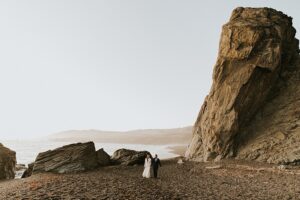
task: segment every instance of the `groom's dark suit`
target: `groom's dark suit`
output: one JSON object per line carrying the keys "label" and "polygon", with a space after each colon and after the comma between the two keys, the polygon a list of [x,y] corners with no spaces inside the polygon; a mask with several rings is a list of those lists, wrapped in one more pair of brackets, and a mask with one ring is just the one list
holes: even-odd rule
{"label": "groom's dark suit", "polygon": [[158,178],[157,177],[158,168],[161,167],[161,163],[159,158],[155,157],[157,158],[153,158],[152,163],[153,170],[154,174],[154,178]]}

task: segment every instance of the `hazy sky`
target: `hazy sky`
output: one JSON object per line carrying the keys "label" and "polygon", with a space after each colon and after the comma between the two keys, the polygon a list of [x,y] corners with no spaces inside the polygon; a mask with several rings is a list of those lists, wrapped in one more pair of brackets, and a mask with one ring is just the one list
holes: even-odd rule
{"label": "hazy sky", "polygon": [[39,0],[33,1],[25,0],[11,1],[0,1],[0,92],[0,138],[29,138],[69,129],[85,129],[124,130],[146,128],[166,128],[193,125],[205,95],[209,92],[213,66],[216,60],[221,27],[228,20],[232,10],[239,6],[268,6],[282,11],[293,17],[295,29],[300,30],[300,4],[298,0],[280,1],[261,0],[253,1],[229,1],[211,0],[207,1],[169,0],[109,0],[101,1],[51,0],[47,1]]}

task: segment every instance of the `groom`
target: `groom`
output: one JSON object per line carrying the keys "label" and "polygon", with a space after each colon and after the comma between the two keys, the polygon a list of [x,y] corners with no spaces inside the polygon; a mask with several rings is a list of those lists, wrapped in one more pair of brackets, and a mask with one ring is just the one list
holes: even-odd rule
{"label": "groom", "polygon": [[156,156],[158,155],[156,153],[155,156],[152,161],[152,165],[153,169],[154,178],[158,178],[157,177],[158,168],[161,167],[160,159]]}

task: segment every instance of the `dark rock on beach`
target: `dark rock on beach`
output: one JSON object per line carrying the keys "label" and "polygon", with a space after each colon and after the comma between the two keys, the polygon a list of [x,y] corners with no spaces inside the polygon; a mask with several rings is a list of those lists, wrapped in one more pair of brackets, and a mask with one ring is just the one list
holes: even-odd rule
{"label": "dark rock on beach", "polygon": [[28,167],[24,172],[21,177],[22,178],[26,178],[31,176],[32,175],[34,163],[30,163],[29,165],[28,163]]}
{"label": "dark rock on beach", "polygon": [[113,163],[115,164],[130,165],[135,165],[144,164],[144,161],[147,154],[151,154],[147,151],[138,151],[126,149],[120,149],[114,152],[112,158],[111,158]]}
{"label": "dark rock on beach", "polygon": [[16,159],[16,153],[13,151],[5,147],[0,143],[0,179],[14,179],[15,175]]}
{"label": "dark rock on beach", "polygon": [[40,172],[47,172],[66,173],[70,173],[90,170],[94,169],[98,166],[97,157],[95,149],[95,146],[93,142],[88,142],[86,143],[79,143],[67,145],[56,149],[47,151],[42,153],[39,153],[34,163],[33,169],[33,173]]}
{"label": "dark rock on beach", "polygon": [[111,164],[110,155],[109,155],[105,152],[103,148],[100,149],[96,151],[97,157],[97,161],[100,167],[101,166],[106,166]]}

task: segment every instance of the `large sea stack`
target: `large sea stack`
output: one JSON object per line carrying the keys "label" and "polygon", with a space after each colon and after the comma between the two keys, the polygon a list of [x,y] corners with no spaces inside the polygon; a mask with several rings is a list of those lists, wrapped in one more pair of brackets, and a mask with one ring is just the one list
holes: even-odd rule
{"label": "large sea stack", "polygon": [[15,177],[16,156],[16,153],[13,151],[5,147],[0,143],[0,180],[3,179],[14,179]]}
{"label": "large sea stack", "polygon": [[213,75],[213,83],[209,95],[206,97],[194,126],[193,137],[186,153],[187,157],[194,160],[204,161],[217,160],[230,157],[274,163],[280,163],[285,164],[298,162],[300,158],[300,70],[298,41],[295,37],[296,31],[292,24],[292,18],[280,12],[270,8],[236,8],[233,12],[228,23],[223,25],[219,48],[219,52]]}

